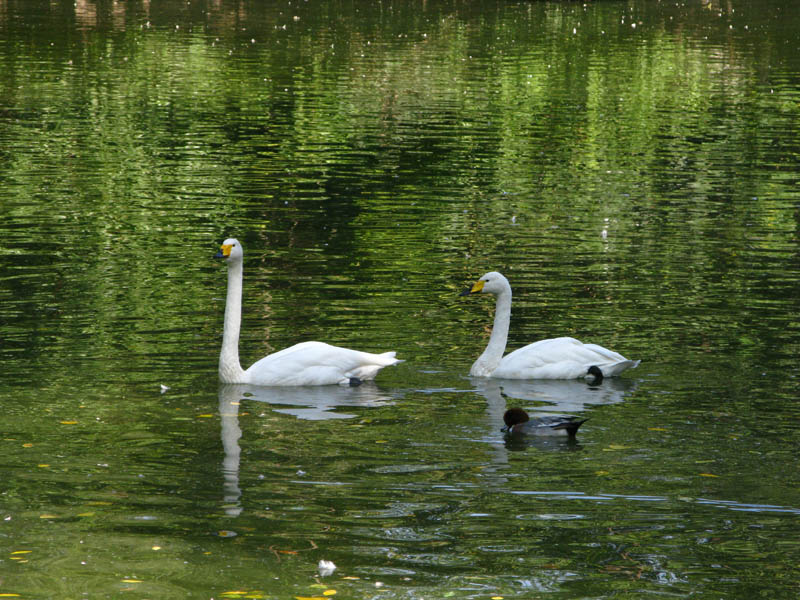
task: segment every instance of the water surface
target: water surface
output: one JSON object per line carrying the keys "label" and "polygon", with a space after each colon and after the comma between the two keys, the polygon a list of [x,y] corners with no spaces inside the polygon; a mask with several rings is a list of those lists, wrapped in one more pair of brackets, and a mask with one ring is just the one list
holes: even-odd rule
{"label": "water surface", "polygon": [[[798,591],[798,379],[798,132],[800,61],[797,13],[790,2],[398,3],[125,2],[6,2],[0,2],[0,404],[4,414],[0,448],[0,593],[26,598],[277,598],[308,597],[397,598],[752,597],[795,598]],[[245,248],[244,312],[240,351],[244,364],[308,338],[375,352],[395,349],[405,362],[359,388],[268,389],[218,385],[216,371],[224,306],[225,267],[210,259],[227,236],[240,238]],[[466,375],[488,339],[494,304],[485,297],[460,298],[457,293],[487,270],[504,271],[515,290],[509,350],[543,337],[571,335],[643,360],[639,368],[593,388],[581,382],[484,381]],[[576,442],[507,440],[499,432],[504,409],[588,416]],[[319,574],[322,559],[338,565],[333,575]]]}

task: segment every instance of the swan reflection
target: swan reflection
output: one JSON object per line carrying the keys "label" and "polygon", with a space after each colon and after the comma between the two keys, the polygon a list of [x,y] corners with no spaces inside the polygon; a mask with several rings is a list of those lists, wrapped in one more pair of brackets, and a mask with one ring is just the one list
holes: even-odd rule
{"label": "swan reflection", "polygon": [[616,404],[623,401],[625,396],[635,390],[638,382],[621,378],[607,378],[599,385],[590,385],[580,380],[513,380],[489,378],[469,378],[476,391],[487,399],[487,410],[492,426],[496,424],[498,428],[503,426],[503,414],[510,405],[518,405],[528,409],[534,409],[538,412],[554,412],[571,414],[581,412],[592,406]]}
{"label": "swan reflection", "polygon": [[219,411],[221,423],[221,436],[224,453],[222,468],[224,481],[223,490],[225,513],[231,516],[238,516],[241,512],[241,489],[239,485],[240,449],[239,441],[242,435],[238,420],[240,404],[251,402],[258,402],[287,408],[272,407],[273,411],[308,420],[340,419],[353,418],[356,414],[336,412],[337,407],[358,407],[363,408],[384,406],[394,402],[401,394],[381,390],[371,381],[357,387],[336,386],[263,387],[244,384],[227,384],[219,386]]}

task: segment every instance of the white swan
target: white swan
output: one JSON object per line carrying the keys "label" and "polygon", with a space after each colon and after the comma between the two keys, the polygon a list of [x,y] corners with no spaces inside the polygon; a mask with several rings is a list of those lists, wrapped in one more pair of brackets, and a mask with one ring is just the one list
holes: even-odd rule
{"label": "white swan", "polygon": [[597,366],[605,377],[615,376],[627,369],[636,367],[640,361],[628,360],[618,353],[594,344],[585,344],[573,338],[565,337],[541,340],[523,347],[503,356],[507,341],[510,320],[512,292],[508,280],[499,272],[489,272],[461,294],[490,293],[497,297],[494,323],[489,342],[485,350],[472,366],[469,375],[476,376],[512,379],[570,379],[586,376],[592,366]]}
{"label": "white swan", "polygon": [[269,386],[288,386],[342,384],[356,385],[365,380],[373,379],[381,368],[402,362],[395,358],[395,352],[374,354],[338,347],[315,341],[300,343],[260,359],[246,370],[242,369],[239,361],[238,344],[241,321],[241,310],[243,267],[243,248],[238,240],[231,238],[225,240],[215,258],[224,258],[228,264],[228,285],[225,311],[223,340],[219,362],[220,382]]}

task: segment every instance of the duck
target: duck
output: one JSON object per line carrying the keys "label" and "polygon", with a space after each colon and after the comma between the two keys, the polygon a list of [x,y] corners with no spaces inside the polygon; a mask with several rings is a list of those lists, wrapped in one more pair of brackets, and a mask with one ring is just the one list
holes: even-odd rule
{"label": "duck", "polygon": [[588,420],[575,417],[551,416],[538,416],[531,419],[527,412],[521,408],[512,408],[505,411],[503,419],[506,426],[500,429],[505,433],[510,434],[556,436],[566,436],[574,439],[577,431],[582,424]]}
{"label": "duck", "polygon": [[243,279],[243,246],[236,238],[228,238],[222,244],[215,257],[227,262],[228,280],[224,319],[223,338],[219,361],[219,380],[225,384],[247,384],[263,386],[299,386],[336,384],[355,386],[374,378],[381,369],[402,362],[393,351],[376,354],[340,347],[317,341],[302,342],[269,355],[257,361],[246,370],[241,367],[238,349],[241,320],[241,310]]}
{"label": "duck", "polygon": [[496,306],[493,326],[487,347],[470,368],[471,376],[511,379],[572,379],[583,377],[591,384],[600,383],[604,377],[612,377],[639,365],[640,360],[629,360],[620,354],[599,345],[583,343],[571,337],[562,337],[540,340],[518,349],[504,356],[510,323],[512,292],[508,279],[500,273],[494,271],[485,274],[472,285],[462,292],[461,297],[484,292],[496,296]]}

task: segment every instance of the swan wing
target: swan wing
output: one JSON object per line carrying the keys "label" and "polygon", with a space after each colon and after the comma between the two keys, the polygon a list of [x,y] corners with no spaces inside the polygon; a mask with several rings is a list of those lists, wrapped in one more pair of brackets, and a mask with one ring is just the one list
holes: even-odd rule
{"label": "swan wing", "polygon": [[353,378],[364,380],[373,379],[383,367],[396,364],[402,361],[395,358],[395,352],[375,354],[334,346],[321,342],[312,341],[300,343],[265,357],[253,364],[245,373],[248,382],[255,385],[282,386],[346,384]]}
{"label": "swan wing", "polygon": [[595,344],[585,344],[571,337],[561,337],[538,341],[516,350],[504,356],[496,370],[492,373],[493,377],[516,379],[570,379],[584,376],[590,366],[597,365],[603,372],[604,376],[617,375],[626,369],[638,365],[638,361],[629,361],[618,353]]}

